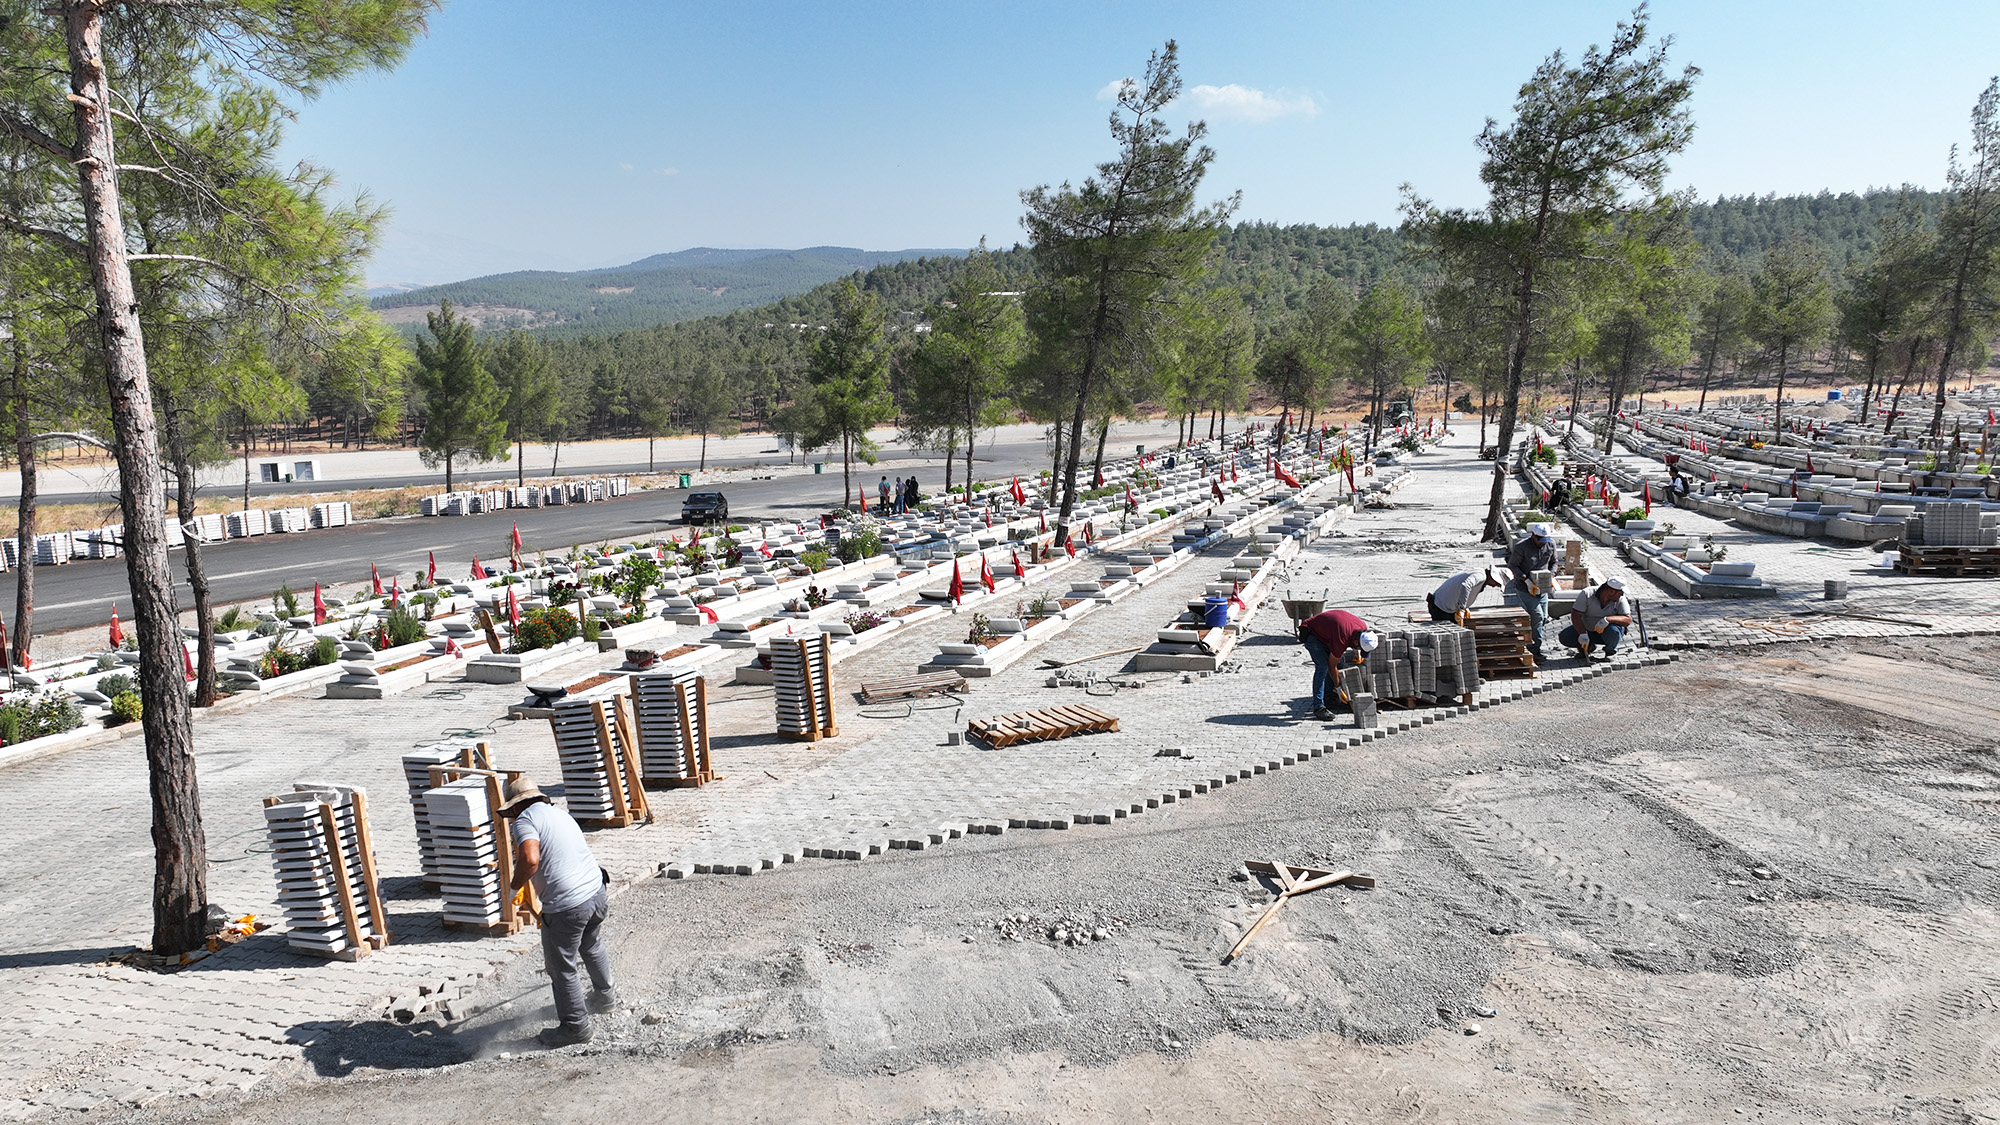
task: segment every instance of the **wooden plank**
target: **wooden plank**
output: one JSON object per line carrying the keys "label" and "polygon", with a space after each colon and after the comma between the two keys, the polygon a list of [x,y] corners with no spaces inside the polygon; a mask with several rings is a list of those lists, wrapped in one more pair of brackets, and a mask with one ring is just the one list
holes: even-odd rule
{"label": "wooden plank", "polygon": [[695,713],[699,722],[699,762],[696,777],[703,784],[721,778],[714,771],[711,758],[710,728],[706,696],[706,677],[697,676],[692,687],[695,694]]}
{"label": "wooden plank", "polygon": [[352,797],[355,808],[356,831],[365,880],[364,886],[374,924],[371,940],[377,947],[386,946],[391,936],[387,927],[387,917],[381,897],[365,794],[357,790]]}
{"label": "wooden plank", "polygon": [[351,947],[362,948],[367,944],[359,923],[344,851],[341,845],[336,818],[331,805],[320,801],[321,820],[335,869],[334,879],[338,893],[345,930]]}
{"label": "wooden plank", "polygon": [[601,755],[605,766],[612,808],[619,811],[611,820],[629,814],[630,803],[621,766],[618,762],[603,701],[597,700],[591,703]]}
{"label": "wooden plank", "polygon": [[647,823],[653,819],[644,789],[641,764],[634,735],[634,725],[628,706],[632,698],[624,695],[614,695],[612,701],[613,716],[620,738],[628,795],[634,817]]}

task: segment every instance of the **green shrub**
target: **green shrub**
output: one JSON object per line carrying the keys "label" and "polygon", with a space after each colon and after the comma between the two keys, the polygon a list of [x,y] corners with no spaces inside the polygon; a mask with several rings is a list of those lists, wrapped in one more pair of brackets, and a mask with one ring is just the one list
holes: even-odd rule
{"label": "green shrub", "polygon": [[297,594],[286,584],[282,584],[274,594],[273,601],[274,609],[287,619],[300,616],[301,610]]}
{"label": "green shrub", "polygon": [[216,618],[216,629],[220,632],[232,632],[244,627],[247,616],[240,606],[231,606]]}
{"label": "green shrub", "polygon": [[137,687],[135,679],[130,674],[115,673],[98,678],[96,690],[107,697],[114,698],[123,693],[135,691]]}
{"label": "green shrub", "polygon": [[415,643],[427,638],[427,630],[423,622],[412,614],[404,607],[400,605],[392,608],[383,625],[391,647]]}
{"label": "green shrub", "polygon": [[110,705],[111,725],[121,725],[126,723],[139,721],[142,717],[143,707],[140,695],[133,691],[126,691],[112,697]]}
{"label": "green shrub", "polygon": [[81,711],[74,697],[63,691],[45,691],[38,693],[17,695],[0,708],[0,733],[9,743],[22,742],[75,729],[83,723]]}
{"label": "green shrub", "polygon": [[102,653],[95,659],[96,668],[100,671],[107,671],[117,668],[121,662],[115,656],[109,653]]}
{"label": "green shrub", "polygon": [[811,571],[816,573],[826,568],[829,564],[832,557],[828,550],[823,547],[815,547],[798,556],[799,562]]}
{"label": "green shrub", "polygon": [[308,667],[318,667],[333,663],[339,659],[341,650],[338,642],[332,636],[320,636],[309,651]]}
{"label": "green shrub", "polygon": [[1645,520],[1647,516],[1646,510],[1642,507],[1633,507],[1616,514],[1612,519],[1620,528],[1624,528],[1631,520]]}
{"label": "green shrub", "polygon": [[601,636],[601,623],[597,617],[586,615],[580,620],[580,633],[583,639],[592,643],[598,642]]}
{"label": "green shrub", "polygon": [[657,585],[661,577],[661,569],[654,559],[640,554],[624,560],[622,577],[618,585],[618,592],[627,604],[636,607],[641,605],[648,590]]}
{"label": "green shrub", "polygon": [[516,654],[551,647],[578,636],[580,631],[577,619],[565,609],[555,606],[528,610],[514,634],[511,649]]}

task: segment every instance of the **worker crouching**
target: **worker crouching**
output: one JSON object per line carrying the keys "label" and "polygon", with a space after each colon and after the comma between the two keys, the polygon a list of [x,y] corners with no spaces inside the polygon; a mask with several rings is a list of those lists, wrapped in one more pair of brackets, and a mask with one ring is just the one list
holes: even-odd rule
{"label": "worker crouching", "polygon": [[1338,610],[1329,610],[1305,619],[1298,625],[1298,635],[1314,661],[1312,692],[1315,719],[1325,721],[1332,719],[1335,713],[1332,705],[1339,693],[1337,668],[1351,650],[1357,663],[1377,647],[1378,639],[1367,623],[1353,614]]}
{"label": "worker crouching", "polygon": [[1632,623],[1631,610],[1624,596],[1625,584],[1621,578],[1610,578],[1595,589],[1580,592],[1572,607],[1571,624],[1564,628],[1559,638],[1562,644],[1576,651],[1580,658],[1588,659],[1593,651],[1600,651],[1607,658],[1614,655],[1626,631]]}
{"label": "worker crouching", "polygon": [[[601,931],[608,914],[608,874],[595,860],[576,821],[565,811],[556,807],[524,774],[509,781],[501,813],[509,818],[518,853],[512,884],[517,890],[530,880],[541,901],[541,941],[559,1023],[537,1035],[543,1045],[558,1047],[588,1042],[594,1037],[589,1012],[609,1012],[617,1006],[609,956]],[[595,989],[586,1001],[579,974],[579,961]]]}

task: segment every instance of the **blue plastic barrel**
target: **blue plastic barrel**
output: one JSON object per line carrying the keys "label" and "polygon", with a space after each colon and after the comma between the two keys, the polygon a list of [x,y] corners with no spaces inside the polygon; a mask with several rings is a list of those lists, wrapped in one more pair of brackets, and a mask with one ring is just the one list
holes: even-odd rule
{"label": "blue plastic barrel", "polygon": [[1222,628],[1228,624],[1229,599],[1225,596],[1211,595],[1205,599],[1204,623],[1207,628]]}

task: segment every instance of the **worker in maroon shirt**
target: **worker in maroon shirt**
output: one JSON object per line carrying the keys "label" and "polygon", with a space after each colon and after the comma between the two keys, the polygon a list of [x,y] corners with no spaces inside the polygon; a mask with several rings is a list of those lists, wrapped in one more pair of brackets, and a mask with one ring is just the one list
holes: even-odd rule
{"label": "worker in maroon shirt", "polygon": [[1306,619],[1299,626],[1299,637],[1314,660],[1313,699],[1315,705],[1314,718],[1323,721],[1332,719],[1335,713],[1329,702],[1337,696],[1338,682],[1335,670],[1350,649],[1365,655],[1377,646],[1378,638],[1366,622],[1354,615],[1340,610],[1329,610]]}

